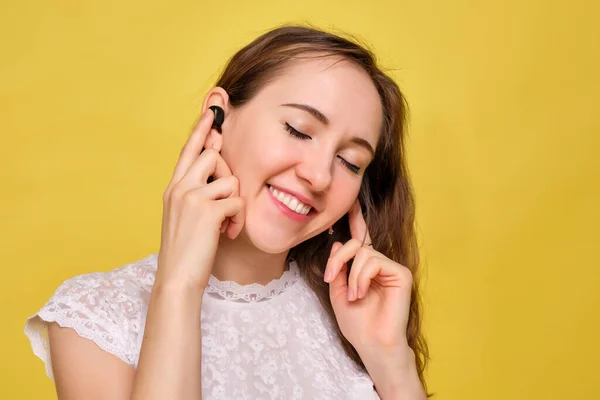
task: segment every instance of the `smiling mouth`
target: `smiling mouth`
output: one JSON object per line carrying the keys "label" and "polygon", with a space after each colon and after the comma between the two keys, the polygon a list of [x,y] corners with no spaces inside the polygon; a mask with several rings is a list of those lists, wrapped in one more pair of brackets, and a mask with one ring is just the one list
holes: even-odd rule
{"label": "smiling mouth", "polygon": [[279,191],[268,184],[267,186],[269,190],[278,201],[294,212],[301,215],[307,215],[312,212],[314,214],[314,209],[310,206],[303,203],[293,196],[289,194]]}

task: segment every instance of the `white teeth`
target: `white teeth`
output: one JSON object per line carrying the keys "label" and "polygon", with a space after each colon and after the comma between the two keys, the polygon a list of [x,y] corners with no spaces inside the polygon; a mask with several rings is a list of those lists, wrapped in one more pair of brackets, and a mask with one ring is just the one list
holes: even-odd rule
{"label": "white teeth", "polygon": [[280,192],[275,196],[279,201],[284,202],[285,196],[285,194],[281,192]]}
{"label": "white teeth", "polygon": [[307,215],[311,208],[310,206],[304,204],[294,197],[288,194],[278,191],[269,185],[269,190],[272,192],[274,197],[279,201],[287,206],[291,210],[303,215]]}

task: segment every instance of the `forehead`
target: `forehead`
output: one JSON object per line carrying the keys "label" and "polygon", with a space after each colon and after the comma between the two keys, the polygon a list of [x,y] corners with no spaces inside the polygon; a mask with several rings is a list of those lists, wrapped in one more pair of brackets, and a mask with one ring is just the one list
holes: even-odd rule
{"label": "forehead", "polygon": [[343,58],[330,56],[324,57],[304,56],[297,59],[291,60],[285,68],[261,90],[258,96],[263,100],[277,105],[287,103],[297,103],[310,105],[323,113],[330,121],[331,128],[366,139],[374,145],[377,143],[382,121],[381,101],[376,88],[368,74],[359,66]]}

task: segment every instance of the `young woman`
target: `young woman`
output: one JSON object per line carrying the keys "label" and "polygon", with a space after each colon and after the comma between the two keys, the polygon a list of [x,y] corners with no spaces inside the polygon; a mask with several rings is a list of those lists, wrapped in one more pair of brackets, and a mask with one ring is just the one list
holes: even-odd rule
{"label": "young woman", "polygon": [[60,399],[385,399],[427,399],[423,374],[429,353],[421,331],[417,273],[419,261],[414,228],[414,204],[404,150],[406,102],[397,85],[376,66],[373,55],[356,43],[313,28],[285,26],[266,33],[233,55],[216,86],[206,94],[201,116],[184,147],[165,193],[160,252],[106,273],[92,273],[71,278],[61,285],[45,306],[27,321],[26,331],[36,355],[43,359]]}

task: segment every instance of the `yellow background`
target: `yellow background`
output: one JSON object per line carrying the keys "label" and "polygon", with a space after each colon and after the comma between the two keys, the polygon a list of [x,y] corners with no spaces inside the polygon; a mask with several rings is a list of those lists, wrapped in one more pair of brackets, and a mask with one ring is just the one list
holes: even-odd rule
{"label": "yellow background", "polygon": [[417,198],[419,231],[424,263],[425,328],[433,358],[426,376],[438,399],[600,399],[599,358],[600,298],[598,263],[600,113],[597,108],[600,85],[598,2],[541,0],[479,1],[273,1],[257,2],[235,1],[3,1],[0,6],[1,255],[0,399],[48,399],[56,396],[40,360],[33,356],[22,328],[27,317],[39,309],[63,280],[80,273],[108,270],[158,251],[163,192],[205,93],[230,55],[265,30],[283,22],[307,22],[356,34],[370,43],[406,93],[412,109],[409,151]]}

